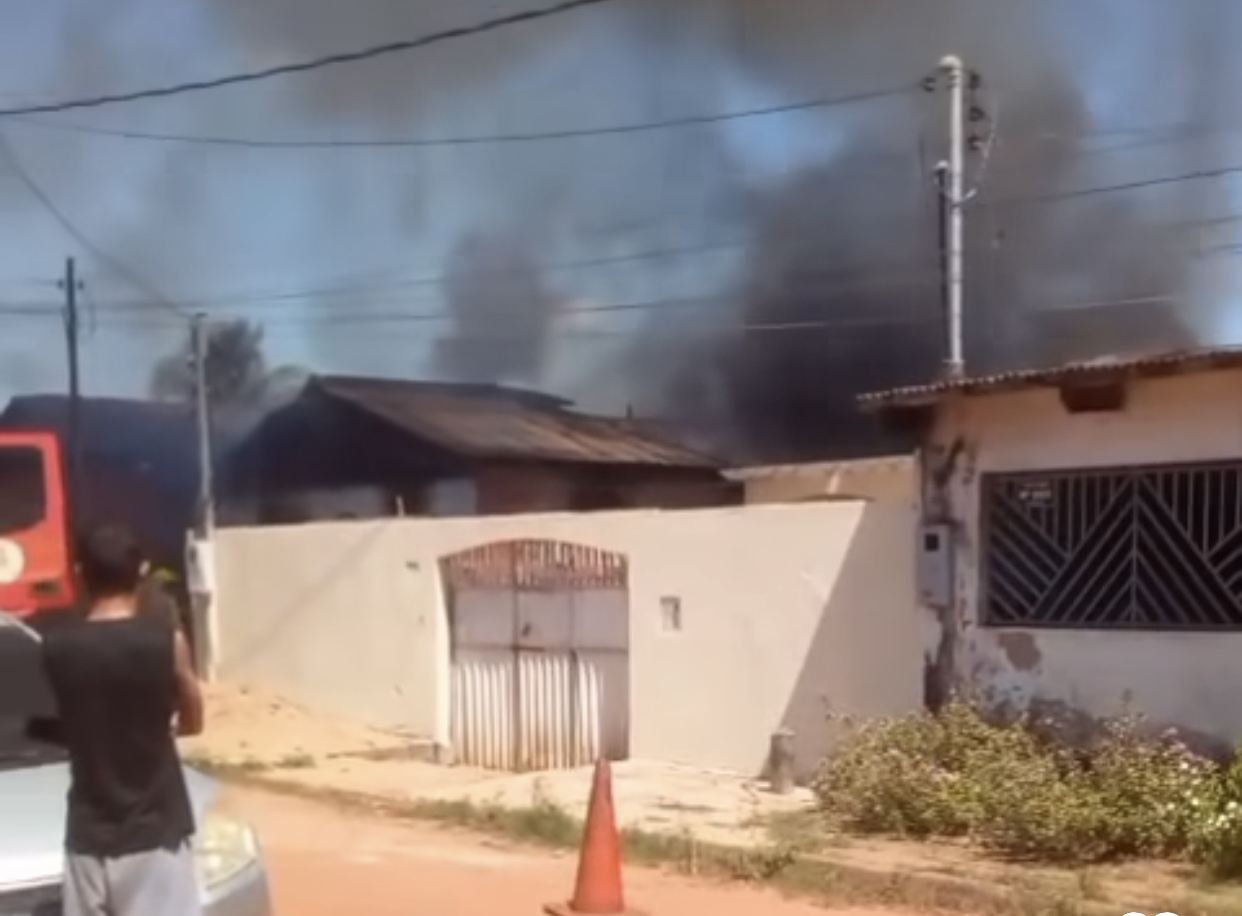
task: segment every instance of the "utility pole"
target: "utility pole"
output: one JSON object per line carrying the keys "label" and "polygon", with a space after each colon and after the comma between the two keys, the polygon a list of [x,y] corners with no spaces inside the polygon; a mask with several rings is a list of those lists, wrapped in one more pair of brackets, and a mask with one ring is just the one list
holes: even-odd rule
{"label": "utility pole", "polygon": [[191,326],[197,431],[200,491],[199,496],[199,523],[201,536],[209,540],[213,537],[215,529],[215,513],[213,471],[213,452],[211,438],[210,405],[207,370],[207,338],[206,315],[199,313],[193,317]]}
{"label": "utility pole", "polygon": [[950,54],[940,61],[940,71],[945,75],[949,94],[949,144],[948,157],[942,168],[944,182],[942,187],[944,223],[943,233],[946,339],[945,374],[950,378],[960,378],[964,373],[963,336],[963,299],[964,277],[963,231],[965,202],[964,179],[966,142],[965,70],[962,59]]}
{"label": "utility pole", "polygon": [[192,607],[194,643],[196,666],[207,681],[215,681],[217,676],[216,661],[219,652],[218,607],[214,555],[214,539],[216,523],[213,476],[213,453],[211,433],[210,396],[207,360],[209,340],[207,316],[199,312],[192,317],[191,336],[199,469],[199,508],[196,530],[188,533],[186,562]]}
{"label": "utility pole", "polygon": [[79,320],[77,295],[81,288],[81,282],[77,279],[75,259],[69,256],[66,261],[64,277],[59,284],[65,294],[65,307],[64,314],[66,337],[69,397],[65,449],[69,472],[70,507],[75,517],[78,511],[81,488],[81,414]]}

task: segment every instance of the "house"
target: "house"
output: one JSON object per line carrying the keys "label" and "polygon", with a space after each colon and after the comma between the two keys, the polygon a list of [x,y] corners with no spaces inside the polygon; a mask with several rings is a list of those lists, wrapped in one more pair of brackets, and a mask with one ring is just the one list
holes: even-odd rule
{"label": "house", "polygon": [[744,467],[725,471],[725,478],[743,484],[745,504],[762,504],[855,499],[893,501],[910,504],[916,497],[917,472],[914,456],[906,454],[837,461]]}
{"label": "house", "polygon": [[921,525],[918,587],[920,602],[940,620],[938,644],[929,646],[928,692],[936,701],[953,685],[999,707],[1055,709],[1067,714],[1108,715],[1127,707],[1159,723],[1231,742],[1242,738],[1242,665],[1242,391],[1242,349],[1214,349],[1095,360],[1055,368],[952,379],[864,395],[860,406],[921,435]]}
{"label": "house", "polygon": [[713,457],[649,434],[625,419],[590,416],[573,411],[569,402],[553,396],[494,385],[455,384],[323,375],[310,377],[299,395],[267,416],[223,464],[218,479],[223,521],[228,524],[290,523],[336,517],[496,515],[525,512],[584,511],[617,508],[706,506],[740,501],[740,487],[722,478]]}

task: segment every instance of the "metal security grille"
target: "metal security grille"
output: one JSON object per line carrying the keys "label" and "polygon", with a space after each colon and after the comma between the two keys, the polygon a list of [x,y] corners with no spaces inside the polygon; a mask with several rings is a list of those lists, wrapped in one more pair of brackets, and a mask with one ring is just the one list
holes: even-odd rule
{"label": "metal security grille", "polygon": [[982,476],[982,619],[985,625],[1111,629],[1242,629],[1242,463],[1014,474]]}

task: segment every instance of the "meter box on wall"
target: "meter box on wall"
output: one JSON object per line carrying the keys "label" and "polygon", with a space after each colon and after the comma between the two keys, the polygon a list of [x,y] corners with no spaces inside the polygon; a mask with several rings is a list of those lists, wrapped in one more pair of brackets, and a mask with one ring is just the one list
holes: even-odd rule
{"label": "meter box on wall", "polygon": [[952,607],[954,574],[952,527],[946,523],[933,523],[921,525],[918,536],[916,576],[919,599],[923,605],[938,609],[946,609]]}

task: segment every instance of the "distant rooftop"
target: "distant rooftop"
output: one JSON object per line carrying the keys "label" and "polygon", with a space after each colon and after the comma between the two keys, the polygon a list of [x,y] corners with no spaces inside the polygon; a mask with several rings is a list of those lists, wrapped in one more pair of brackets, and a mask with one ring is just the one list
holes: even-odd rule
{"label": "distant rooftop", "polygon": [[310,377],[303,394],[318,394],[349,405],[454,453],[467,457],[610,464],[641,464],[691,468],[718,468],[715,457],[654,435],[638,421],[581,414],[570,409],[571,402],[555,396],[496,385],[457,384],[394,379],[320,375]]}
{"label": "distant rooftop", "polygon": [[1242,368],[1242,347],[1196,349],[1128,356],[1105,356],[1043,369],[1033,369],[941,380],[919,385],[905,386],[861,395],[856,401],[862,409],[871,411],[929,406],[952,394],[987,395],[1018,392],[1031,389],[1060,387],[1069,384],[1087,384],[1129,379],[1149,379]]}

